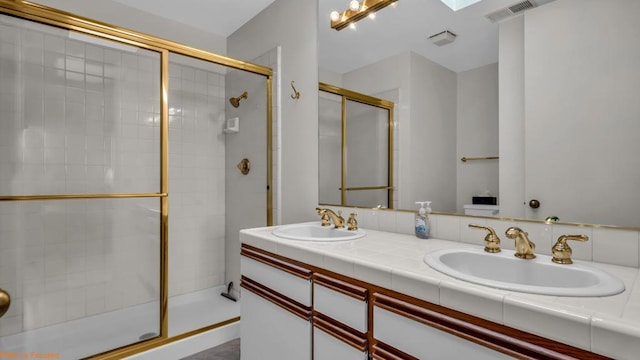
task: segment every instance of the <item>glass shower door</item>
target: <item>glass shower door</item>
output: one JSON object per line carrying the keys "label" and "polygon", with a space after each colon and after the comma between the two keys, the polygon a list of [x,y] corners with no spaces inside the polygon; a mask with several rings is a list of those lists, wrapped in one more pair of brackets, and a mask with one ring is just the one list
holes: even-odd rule
{"label": "glass shower door", "polygon": [[0,319],[0,351],[5,357],[79,359],[155,337],[160,333],[160,248],[161,244],[160,187],[160,53],[89,36],[0,14],[0,287],[11,296],[10,308]]}

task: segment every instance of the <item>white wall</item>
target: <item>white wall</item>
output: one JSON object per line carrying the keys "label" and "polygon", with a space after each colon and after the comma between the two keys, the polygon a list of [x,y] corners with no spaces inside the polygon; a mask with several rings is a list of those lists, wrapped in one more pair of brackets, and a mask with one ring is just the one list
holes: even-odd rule
{"label": "white wall", "polygon": [[499,194],[500,216],[519,218],[524,217],[524,145],[524,43],[524,17],[519,17],[500,24],[499,33],[499,133]]}
{"label": "white wall", "polygon": [[319,81],[327,84],[334,85],[340,87],[342,87],[342,75],[325,69],[319,68]]}
{"label": "white wall", "polygon": [[[415,201],[432,201],[432,211],[449,212],[456,212],[456,167],[458,159],[456,159],[456,91],[457,74],[421,56],[411,53],[410,87],[411,107],[409,142],[405,143],[406,137],[401,140],[401,181],[406,177],[410,192],[408,202],[400,202],[400,208],[411,208]],[[409,163],[402,164],[402,161],[408,159]]]}
{"label": "white wall", "polygon": [[[525,201],[534,198],[540,200],[541,206],[537,210],[526,208],[526,217],[541,219],[553,215],[559,216],[562,221],[637,226],[637,215],[640,210],[640,193],[636,190],[640,180],[640,143],[636,140],[640,130],[640,104],[637,100],[637,93],[640,88],[640,73],[637,68],[640,61],[640,27],[637,20],[640,15],[640,3],[632,0],[600,1],[559,0],[528,12],[524,16],[522,45],[511,44],[516,61],[501,61],[501,67],[520,66],[520,56],[514,50],[521,48],[523,52],[524,76],[523,85],[514,86],[514,92],[524,91],[524,157]],[[501,171],[518,176],[517,167],[511,167],[501,159]],[[507,28],[501,26],[501,38],[517,34],[506,34]],[[501,126],[513,120],[501,115]],[[513,148],[501,145],[501,154]],[[500,133],[501,140],[510,138],[510,134]],[[507,104],[510,100],[501,97],[500,104]],[[521,73],[513,72],[513,76],[521,77]],[[501,42],[501,49],[508,44]]]}
{"label": "white wall", "polygon": [[398,190],[396,207],[402,209],[413,209],[415,201],[431,200],[434,211],[454,212],[456,191],[455,181],[456,173],[455,157],[456,153],[456,73],[413,53],[402,53],[342,75],[342,83],[344,88],[367,94],[377,94],[392,90],[397,94],[395,121],[397,134],[394,145],[399,154],[394,165],[395,185]]}
{"label": "white wall", "polygon": [[457,168],[457,197],[456,213],[464,213],[464,204],[471,204],[473,196],[482,195],[487,191],[494,196],[498,196],[499,191],[498,180],[498,160],[486,160],[462,162],[459,158],[466,157],[479,157],[498,156],[498,131],[498,64],[494,63],[463,72],[458,73],[457,86],[457,156],[456,160]]}
{"label": "white wall", "polygon": [[226,55],[226,38],[220,35],[209,33],[193,27],[147,13],[120,3],[107,0],[94,1],[78,0],[37,0],[36,3],[62,10],[95,20],[137,31],[190,46],[222,55]]}

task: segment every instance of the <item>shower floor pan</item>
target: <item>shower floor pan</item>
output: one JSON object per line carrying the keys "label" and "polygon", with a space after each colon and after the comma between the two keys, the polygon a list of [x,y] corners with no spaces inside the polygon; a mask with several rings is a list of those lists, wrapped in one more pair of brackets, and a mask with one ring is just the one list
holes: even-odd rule
{"label": "shower floor pan", "polygon": [[[59,359],[74,360],[110,350],[121,346],[134,343],[148,337],[152,337],[159,329],[158,320],[159,302],[151,302],[107,313],[96,315],[28,331],[18,334],[0,337],[0,350],[6,353],[17,353],[19,357],[22,353],[59,354]],[[240,303],[231,301],[221,296],[220,293],[226,291],[225,285],[169,298],[169,337],[240,316]]]}

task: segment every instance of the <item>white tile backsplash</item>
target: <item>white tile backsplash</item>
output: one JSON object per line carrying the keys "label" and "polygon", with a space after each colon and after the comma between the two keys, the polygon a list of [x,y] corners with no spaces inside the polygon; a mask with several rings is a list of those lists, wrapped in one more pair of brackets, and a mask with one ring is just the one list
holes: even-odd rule
{"label": "white tile backsplash", "polygon": [[[486,232],[469,228],[467,224],[479,224],[493,228],[501,241],[501,248],[514,250],[514,240],[506,238],[505,231],[512,226],[516,226],[527,232],[530,240],[536,244],[536,253],[551,255],[551,249],[560,235],[586,234],[589,238],[588,242],[568,241],[572,248],[574,259],[598,262],[623,266],[640,267],[640,231],[594,226],[538,223],[529,221],[520,221],[495,219],[480,217],[430,214],[432,238],[468,243],[483,246]],[[358,215],[359,228],[378,230],[410,235],[414,233],[413,225],[414,219],[414,212],[356,208]],[[352,208],[341,207],[330,207],[335,210],[342,210],[344,215],[354,211]]]}
{"label": "white tile backsplash", "polygon": [[593,228],[581,226],[559,225],[554,225],[552,231],[554,243],[561,235],[586,235],[590,238],[587,242],[573,241],[568,242],[572,250],[572,258],[582,260],[593,261]]}
{"label": "white tile backsplash", "polygon": [[430,216],[432,225],[435,222],[437,230],[432,232],[432,237],[439,238],[456,241],[461,241],[461,223],[460,217],[452,216],[440,216],[432,214]]}
{"label": "white tile backsplash", "polygon": [[616,264],[635,267],[639,267],[639,234],[637,231],[623,230],[617,230],[598,228],[593,228],[593,235],[591,239],[593,251],[593,261]]}

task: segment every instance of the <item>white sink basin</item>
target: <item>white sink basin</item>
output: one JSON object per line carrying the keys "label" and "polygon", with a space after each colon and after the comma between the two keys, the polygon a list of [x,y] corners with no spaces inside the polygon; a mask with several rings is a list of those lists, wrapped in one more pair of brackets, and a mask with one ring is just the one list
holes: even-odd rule
{"label": "white sink basin", "polygon": [[489,254],[480,249],[470,248],[468,249],[450,249],[437,251],[425,255],[424,260],[431,267],[447,275],[466,281],[496,288],[514,291],[559,296],[596,297],[614,295],[624,291],[625,287],[621,280],[603,271],[590,266],[576,263],[569,265],[556,264],[551,261],[551,257],[537,254],[535,259],[527,260],[516,258],[513,250],[503,250],[499,253]]}
{"label": "white sink basin", "polygon": [[313,241],[325,242],[330,241],[345,241],[352,240],[364,237],[367,234],[361,229],[353,231],[346,230],[345,228],[336,228],[332,226],[323,227],[318,223],[305,223],[301,224],[284,225],[279,227],[272,231],[272,234],[278,237],[292,240]]}

